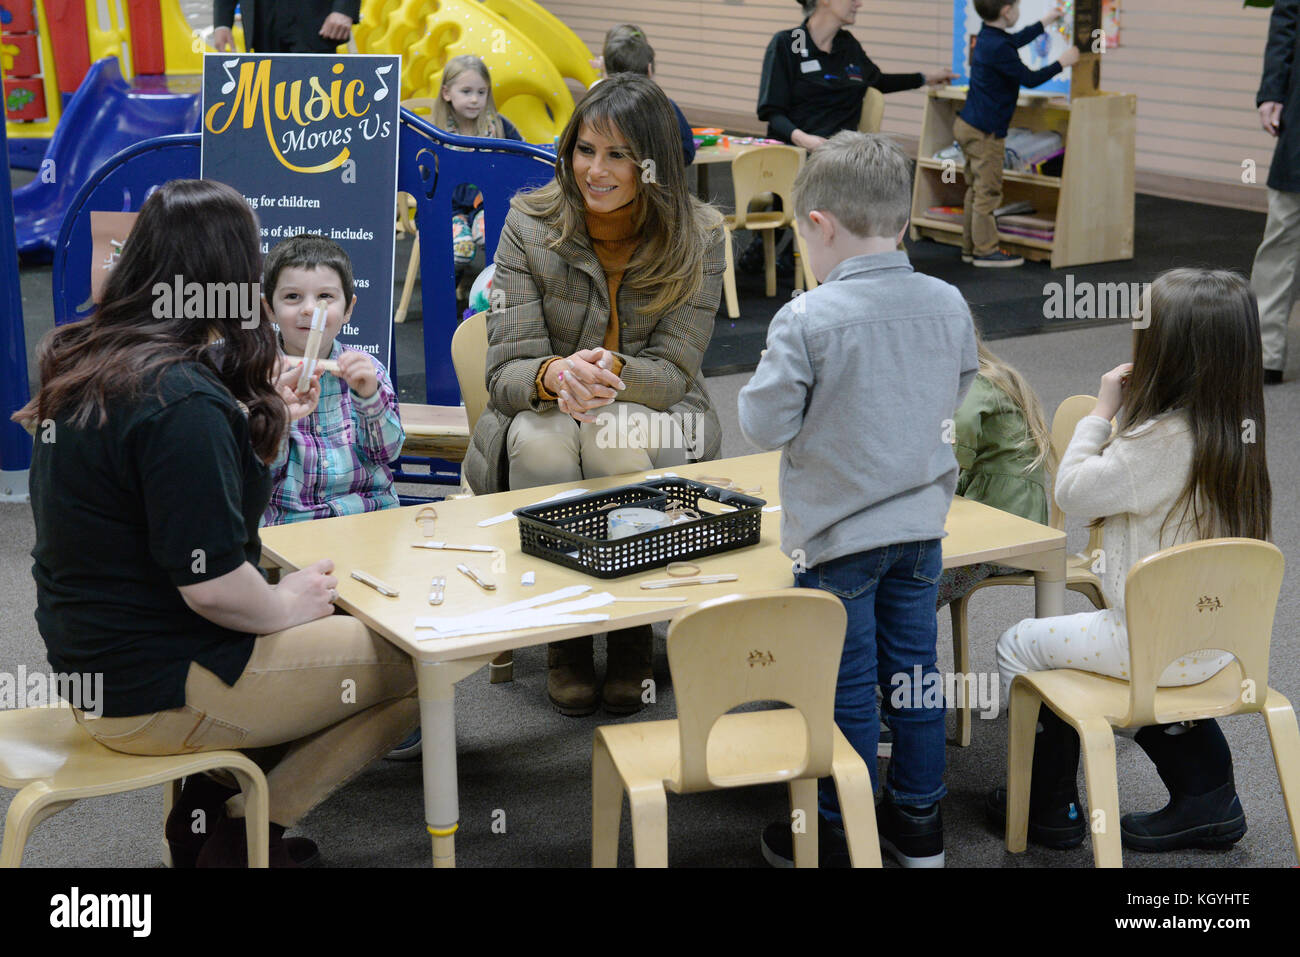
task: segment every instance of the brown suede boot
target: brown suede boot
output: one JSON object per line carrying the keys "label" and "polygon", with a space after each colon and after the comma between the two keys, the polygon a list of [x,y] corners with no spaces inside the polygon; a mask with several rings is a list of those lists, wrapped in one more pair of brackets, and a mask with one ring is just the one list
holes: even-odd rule
{"label": "brown suede boot", "polygon": [[593,636],[586,636],[561,642],[548,644],[548,663],[547,690],[550,703],[562,714],[568,716],[582,716],[594,713],[597,703],[593,657]]}
{"label": "brown suede boot", "polygon": [[633,714],[643,709],[647,703],[643,696],[646,690],[645,682],[652,679],[652,651],[653,631],[650,625],[611,631],[607,639],[607,669],[603,692],[606,711],[613,714]]}

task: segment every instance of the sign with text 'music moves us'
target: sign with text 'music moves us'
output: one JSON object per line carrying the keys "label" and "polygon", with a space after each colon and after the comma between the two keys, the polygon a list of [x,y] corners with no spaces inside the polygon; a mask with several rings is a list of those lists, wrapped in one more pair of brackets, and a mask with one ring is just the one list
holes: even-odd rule
{"label": "sign with text 'music moves us'", "polygon": [[399,126],[400,57],[379,55],[255,54],[208,54],[204,58],[201,175],[239,190],[260,221],[263,255],[284,239],[300,233],[318,233],[337,242],[351,259],[357,305],[338,337],[341,344],[369,352],[391,369],[391,325],[394,258],[394,217]]}

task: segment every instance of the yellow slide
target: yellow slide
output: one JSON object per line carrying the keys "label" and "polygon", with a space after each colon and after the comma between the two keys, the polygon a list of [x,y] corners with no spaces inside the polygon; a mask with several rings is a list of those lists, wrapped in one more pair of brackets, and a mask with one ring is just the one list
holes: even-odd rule
{"label": "yellow slide", "polygon": [[496,104],[530,142],[551,142],[559,133],[573,112],[573,98],[563,78],[570,76],[585,86],[595,79],[586,46],[561,22],[531,0],[369,0],[363,0],[360,21],[353,30],[359,52],[403,55],[402,97],[438,96],[445,62],[456,55],[473,54],[483,58],[491,73]]}

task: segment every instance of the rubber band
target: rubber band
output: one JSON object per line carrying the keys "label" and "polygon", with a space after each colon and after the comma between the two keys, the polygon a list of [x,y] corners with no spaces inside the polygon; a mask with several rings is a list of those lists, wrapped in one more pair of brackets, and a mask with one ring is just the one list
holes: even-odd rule
{"label": "rubber band", "polygon": [[427,825],[426,829],[433,837],[448,837],[454,835],[460,826],[456,823],[449,828],[437,828]]}
{"label": "rubber band", "polygon": [[672,562],[666,567],[665,572],[669,577],[680,578],[691,577],[700,574],[701,567],[692,562],[683,562]]}
{"label": "rubber band", "polygon": [[424,506],[415,514],[414,522],[419,526],[425,538],[431,537],[435,534],[436,528],[437,514],[435,508],[431,506]]}

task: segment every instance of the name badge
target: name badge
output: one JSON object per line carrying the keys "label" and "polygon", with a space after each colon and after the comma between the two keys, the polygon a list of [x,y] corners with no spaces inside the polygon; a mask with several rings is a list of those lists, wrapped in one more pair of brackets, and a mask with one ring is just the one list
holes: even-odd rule
{"label": "name badge", "polygon": [[818,71],[821,69],[819,61],[814,59],[815,60],[805,60],[801,61],[801,72],[808,73]]}

